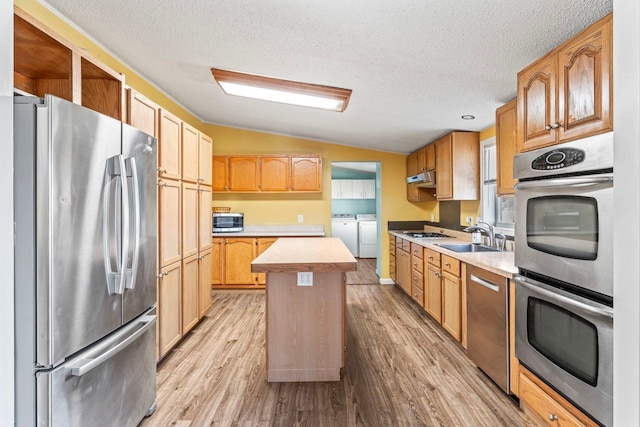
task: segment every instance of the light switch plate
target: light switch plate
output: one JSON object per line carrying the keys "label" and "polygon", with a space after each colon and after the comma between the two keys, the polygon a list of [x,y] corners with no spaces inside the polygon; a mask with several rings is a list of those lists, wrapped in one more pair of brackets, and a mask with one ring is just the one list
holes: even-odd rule
{"label": "light switch plate", "polygon": [[313,286],[313,272],[297,272],[297,285],[300,286]]}

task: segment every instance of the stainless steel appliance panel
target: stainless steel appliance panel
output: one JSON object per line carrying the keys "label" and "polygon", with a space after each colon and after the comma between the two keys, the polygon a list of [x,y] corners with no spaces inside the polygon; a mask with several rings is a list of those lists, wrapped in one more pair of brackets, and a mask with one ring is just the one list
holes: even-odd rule
{"label": "stainless steel appliance panel", "polygon": [[128,322],[156,303],[156,283],[157,261],[156,247],[157,243],[157,187],[155,178],[157,165],[157,139],[128,125],[122,124],[122,153],[125,159],[129,184],[129,207],[130,211],[129,252],[126,270],[127,281],[124,293],[123,314],[123,324]]}
{"label": "stainless steel appliance panel", "polygon": [[584,411],[605,425],[609,426],[613,425],[613,309],[597,302],[527,277],[515,275],[516,289],[516,355],[521,363]]}
{"label": "stainless steel appliance panel", "polygon": [[145,362],[155,357],[155,331],[156,317],[153,309],[117,332],[87,349],[62,365],[50,371],[36,373],[38,416],[37,425],[75,427],[100,426],[136,426],[154,404],[155,398],[155,364]]}
{"label": "stainless steel appliance panel", "polygon": [[49,96],[45,98],[46,108],[37,108],[38,127],[37,144],[37,263],[38,287],[36,295],[38,312],[37,333],[37,363],[42,366],[51,366],[113,331],[121,325],[121,296],[108,293],[105,275],[103,241],[103,186],[107,159],[120,154],[121,127],[120,122],[64,100]]}
{"label": "stainless steel appliance panel", "polygon": [[[608,296],[613,296],[612,265],[613,237],[613,173],[602,173],[594,175],[552,178],[554,179],[519,182],[515,189],[516,209],[515,242],[515,265],[522,269],[543,274],[548,277],[571,284]],[[536,213],[537,205],[549,211]],[[565,214],[560,219],[556,217],[560,213]],[[548,214],[554,217],[544,217]]]}
{"label": "stainless steel appliance panel", "polygon": [[506,393],[509,393],[509,343],[508,320],[508,294],[507,279],[503,277],[469,265],[467,269],[467,316],[468,322],[467,341],[467,355],[483,371]]}

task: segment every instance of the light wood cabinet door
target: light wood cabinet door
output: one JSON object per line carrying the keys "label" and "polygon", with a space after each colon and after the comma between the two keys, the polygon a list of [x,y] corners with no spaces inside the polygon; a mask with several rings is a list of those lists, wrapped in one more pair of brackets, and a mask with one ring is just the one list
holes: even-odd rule
{"label": "light wood cabinet door", "polygon": [[395,240],[396,236],[389,234],[389,269],[390,277],[395,283],[397,278],[396,271],[397,273],[396,252],[396,245]]}
{"label": "light wood cabinet door", "polygon": [[268,157],[264,156],[260,158],[260,190],[265,192],[272,191],[284,192],[289,190],[289,156],[274,156]]}
{"label": "light wood cabinet door", "polygon": [[442,276],[442,327],[449,332],[456,340],[461,341],[461,279],[448,273],[444,272]]}
{"label": "light wood cabinet door", "polygon": [[255,279],[251,269],[251,263],[256,256],[256,243],[254,238],[225,238],[225,265],[224,269],[225,275],[224,285],[250,285],[255,284]]}
{"label": "light wood cabinet door", "polygon": [[427,171],[431,171],[436,169],[436,161],[435,146],[434,144],[430,144],[426,146],[425,146],[423,150],[424,150],[425,160],[425,170]]}
{"label": "light wood cabinet door", "polygon": [[[260,255],[274,243],[278,238],[257,238],[257,250],[256,257]],[[262,285],[266,285],[266,273],[257,273],[257,279],[256,277],[257,284]]]}
{"label": "light wood cabinet door", "polygon": [[225,253],[225,242],[224,238],[219,238],[215,237],[217,238],[212,238],[211,255],[211,264],[210,281],[211,285],[224,285],[224,275]]}
{"label": "light wood cabinet door", "polygon": [[182,279],[181,262],[177,262],[161,269],[161,278],[159,281],[158,303],[159,343],[159,358],[163,357],[182,337],[181,313],[182,297],[182,288],[181,283]]}
{"label": "light wood cabinet door", "polygon": [[159,224],[159,244],[160,266],[163,267],[181,260],[182,256],[182,248],[181,235],[182,225],[181,202],[181,185],[179,181],[167,180],[159,180],[158,201],[159,210],[158,214]]}
{"label": "light wood cabinet door", "polygon": [[424,279],[422,273],[414,269],[411,273],[411,297],[422,307],[424,307]]}
{"label": "light wood cabinet door", "polygon": [[159,106],[133,89],[127,89],[127,123],[148,134],[157,138],[159,133]]}
{"label": "light wood cabinet door", "polygon": [[435,142],[436,158],[436,194],[438,199],[453,199],[453,188],[452,175],[453,169],[452,154],[452,135],[449,134]]}
{"label": "light wood cabinet door", "polygon": [[258,181],[259,177],[258,172],[258,157],[253,157],[229,156],[229,191],[249,191],[253,192],[258,191]]}
{"label": "light wood cabinet door", "polygon": [[480,167],[479,154],[479,134],[475,132],[453,132],[435,142],[436,160],[436,194],[438,200],[479,200],[479,171]]}
{"label": "light wood cabinet door", "polygon": [[435,266],[431,263],[427,263],[426,278],[425,303],[425,309],[434,319],[440,323],[442,320],[442,288],[440,268]]}
{"label": "light wood cabinet door", "polygon": [[291,156],[290,161],[290,190],[294,192],[320,192],[322,188],[322,169],[323,165],[321,156]]}
{"label": "light wood cabinet door", "polygon": [[182,274],[182,319],[181,323],[183,336],[191,330],[197,323],[199,319],[199,311],[198,300],[199,294],[198,271],[198,255],[183,259]]}
{"label": "light wood cabinet door", "polygon": [[212,150],[213,140],[205,134],[199,133],[198,165],[198,182],[203,185],[212,186]]}
{"label": "light wood cabinet door", "polygon": [[411,288],[412,275],[411,262],[411,255],[409,251],[401,250],[400,266],[401,280],[402,278],[401,285],[402,287],[407,294],[412,295]]}
{"label": "light wood cabinet door", "polygon": [[212,196],[211,187],[200,185],[198,187],[198,199],[197,203],[198,209],[198,224],[197,228],[198,238],[198,253],[211,248],[212,220],[212,209],[211,205],[212,201]]}
{"label": "light wood cabinet door", "polygon": [[182,182],[182,258],[192,257],[198,253],[198,228],[199,224],[198,219],[198,184]]}
{"label": "light wood cabinet door", "polygon": [[198,305],[199,317],[200,319],[207,314],[212,305],[212,290],[211,283],[212,261],[213,261],[212,254],[212,250],[206,250],[208,251],[201,252],[198,257],[198,284],[199,292]]}
{"label": "light wood cabinet door", "polygon": [[565,44],[558,53],[558,121],[561,126],[556,129],[558,136],[558,141],[562,142],[598,133],[612,129],[613,114],[612,103],[612,21],[611,14]]}
{"label": "light wood cabinet door", "polygon": [[185,122],[182,122],[182,180],[194,183],[198,183],[199,173],[199,152],[200,138],[199,131]]}
{"label": "light wood cabinet door", "polygon": [[418,152],[414,152],[410,154],[409,154],[406,159],[406,176],[412,176],[417,174],[418,172]]}
{"label": "light wood cabinet door", "polygon": [[228,156],[212,156],[212,191],[229,191],[229,160]]}
{"label": "light wood cabinet door", "polygon": [[160,178],[181,179],[182,175],[181,171],[182,141],[182,122],[180,119],[164,109],[160,109],[159,155],[158,158],[158,170]]}
{"label": "light wood cabinet door", "polygon": [[514,194],[514,186],[517,182],[513,175],[513,159],[517,152],[516,126],[517,110],[517,100],[515,99],[496,109],[496,142],[497,164],[498,168],[497,173],[497,195],[510,195]]}
{"label": "light wood cabinet door", "polygon": [[550,126],[556,122],[556,65],[557,57],[553,55],[548,55],[521,71],[518,75],[518,94],[517,98],[518,106],[517,116],[518,128],[518,133],[517,137],[519,152],[530,150],[554,144],[556,140],[556,133]]}

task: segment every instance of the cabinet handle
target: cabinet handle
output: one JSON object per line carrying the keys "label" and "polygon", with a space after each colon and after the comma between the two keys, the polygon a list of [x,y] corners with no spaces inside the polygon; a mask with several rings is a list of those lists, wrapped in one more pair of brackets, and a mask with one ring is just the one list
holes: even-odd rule
{"label": "cabinet handle", "polygon": [[550,413],[548,417],[550,421],[557,421],[558,419],[558,415]]}
{"label": "cabinet handle", "polygon": [[167,169],[161,168],[157,168],[158,173],[162,175],[163,174],[167,173]]}
{"label": "cabinet handle", "polygon": [[160,186],[166,186],[166,183],[160,180],[159,180],[157,185]]}
{"label": "cabinet handle", "polygon": [[417,264],[417,263],[413,263],[413,265],[416,269],[418,265]]}
{"label": "cabinet handle", "polygon": [[451,264],[447,262],[445,262],[445,266],[448,268],[452,267],[451,266]]}
{"label": "cabinet handle", "polygon": [[429,256],[428,258],[429,260],[433,260],[435,258],[433,256]]}
{"label": "cabinet handle", "polygon": [[562,125],[564,124],[558,123],[560,122],[555,122],[555,123],[551,125],[552,130],[553,129],[556,129],[564,126]]}
{"label": "cabinet handle", "polygon": [[552,129],[551,125],[547,124],[546,126],[545,124],[545,130],[550,131]]}

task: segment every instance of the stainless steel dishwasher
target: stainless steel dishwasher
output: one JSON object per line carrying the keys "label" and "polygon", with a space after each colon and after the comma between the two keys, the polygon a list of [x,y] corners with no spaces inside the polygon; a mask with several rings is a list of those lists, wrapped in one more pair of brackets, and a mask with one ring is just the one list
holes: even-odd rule
{"label": "stainless steel dishwasher", "polygon": [[467,310],[468,322],[467,331],[468,335],[467,350],[467,356],[500,387],[507,393],[509,392],[509,366],[508,301],[508,282],[506,278],[479,268],[467,265]]}

